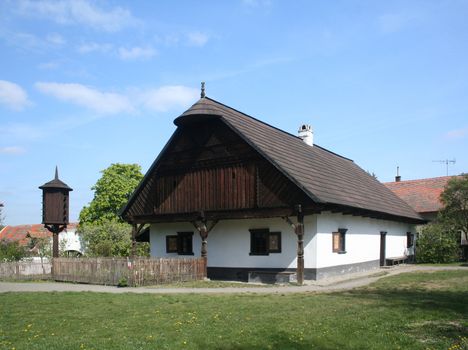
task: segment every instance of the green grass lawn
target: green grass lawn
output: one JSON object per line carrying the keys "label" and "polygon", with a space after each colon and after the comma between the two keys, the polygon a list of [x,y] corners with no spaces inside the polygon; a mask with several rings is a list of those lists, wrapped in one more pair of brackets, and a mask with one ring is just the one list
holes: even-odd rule
{"label": "green grass lawn", "polygon": [[323,294],[314,293],[262,295],[249,294],[227,295],[194,295],[107,294],[93,293],[9,293],[0,295],[0,348],[7,349],[371,349],[468,349],[468,317],[468,271],[441,271],[432,273],[414,273],[384,278],[369,287],[346,292]]}
{"label": "green grass lawn", "polygon": [[158,285],[146,286],[143,288],[159,288],[157,289],[166,288],[242,288],[261,287],[265,288],[270,287],[278,287],[281,285],[268,284],[264,284],[241,282],[234,282],[214,280],[201,280],[199,281],[192,281],[178,282],[162,284]]}

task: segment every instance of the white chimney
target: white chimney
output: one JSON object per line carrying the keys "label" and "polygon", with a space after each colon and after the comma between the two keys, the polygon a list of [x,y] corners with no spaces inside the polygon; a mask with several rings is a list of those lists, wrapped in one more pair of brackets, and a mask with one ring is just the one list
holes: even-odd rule
{"label": "white chimney", "polygon": [[302,139],[307,145],[313,146],[313,133],[312,128],[311,126],[307,124],[302,124],[304,125],[301,125],[298,131],[298,137]]}

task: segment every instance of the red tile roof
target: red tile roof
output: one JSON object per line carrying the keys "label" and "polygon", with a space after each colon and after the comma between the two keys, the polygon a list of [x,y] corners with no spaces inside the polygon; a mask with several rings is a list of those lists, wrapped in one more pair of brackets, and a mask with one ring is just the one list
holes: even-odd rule
{"label": "red tile roof", "polygon": [[[5,226],[0,232],[0,240],[19,241],[23,245],[29,244],[28,237],[35,237],[39,238],[46,237],[52,237],[51,233],[45,228],[43,224],[33,224],[29,225]],[[75,229],[78,223],[70,223],[67,227],[67,229]]]}
{"label": "red tile roof", "polygon": [[441,177],[393,182],[384,183],[385,186],[391,190],[398,196],[409,204],[416,212],[421,213],[438,212],[443,206],[443,205],[439,198],[447,183],[454,176],[444,176],[446,177]]}

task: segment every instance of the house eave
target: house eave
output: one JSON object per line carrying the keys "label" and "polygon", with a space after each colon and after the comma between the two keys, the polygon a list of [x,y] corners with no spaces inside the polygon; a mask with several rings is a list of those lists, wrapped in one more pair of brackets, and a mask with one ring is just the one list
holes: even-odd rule
{"label": "house eave", "polygon": [[[215,211],[203,211],[204,218],[208,220],[215,220],[219,221],[224,220],[249,219],[262,218],[270,218],[292,216],[297,214],[295,208],[286,207],[281,208],[268,208],[246,209],[217,210]],[[154,214],[150,214],[134,216],[130,219],[134,223],[162,223],[185,222],[191,222],[200,218],[201,212],[188,212],[186,213]],[[319,208],[304,208],[303,211],[305,215],[310,215],[317,214],[321,212]]]}
{"label": "house eave", "polygon": [[[343,215],[350,215],[392,221],[409,223],[410,224],[424,224],[428,221],[421,218],[399,216],[387,213],[378,212],[333,204],[326,204],[324,205],[318,205],[314,207],[307,207],[303,208],[304,215],[310,215],[319,214],[325,211],[333,213],[339,213]],[[289,207],[281,208],[266,208],[244,209],[217,210],[203,211],[204,217],[209,220],[230,220],[243,219],[270,218],[292,216],[296,215],[296,209]],[[150,214],[138,215],[127,219],[133,223],[162,223],[185,222],[191,222],[200,218],[201,212],[188,212],[184,213]]]}
{"label": "house eave", "polygon": [[323,206],[323,211],[329,211],[333,213],[340,213],[344,215],[348,215],[366,217],[376,219],[387,220],[392,221],[403,222],[411,224],[424,224],[428,222],[419,215],[411,217],[388,213],[353,207],[336,204],[328,204]]}

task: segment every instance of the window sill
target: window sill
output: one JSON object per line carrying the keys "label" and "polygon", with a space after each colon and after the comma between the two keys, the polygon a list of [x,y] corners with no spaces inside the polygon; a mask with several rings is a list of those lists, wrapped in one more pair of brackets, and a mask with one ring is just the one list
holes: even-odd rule
{"label": "window sill", "polygon": [[194,255],[193,251],[192,253],[181,253],[177,255],[184,256],[193,256]]}
{"label": "window sill", "polygon": [[249,253],[250,256],[267,256],[270,254],[268,253]]}

